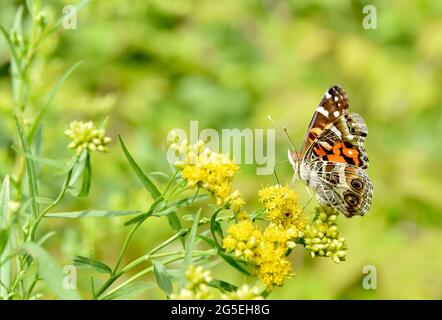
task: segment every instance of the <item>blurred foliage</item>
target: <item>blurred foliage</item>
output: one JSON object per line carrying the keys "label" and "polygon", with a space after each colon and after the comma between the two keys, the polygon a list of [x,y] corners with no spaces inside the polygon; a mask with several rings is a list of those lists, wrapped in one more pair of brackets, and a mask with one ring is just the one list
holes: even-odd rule
{"label": "blurred foliage", "polygon": [[[440,247],[442,239],[442,117],[441,113],[442,61],[442,1],[417,1],[260,0],[226,1],[156,0],[144,1],[94,0],[78,13],[78,29],[57,31],[42,47],[31,76],[32,94],[28,100],[37,108],[61,74],[77,61],[85,60],[64,85],[54,102],[54,107],[46,119],[43,134],[43,154],[50,158],[67,159],[73,154],[67,148],[69,140],[62,134],[72,120],[93,120],[99,123],[109,114],[109,133],[115,142],[117,131],[124,136],[134,155],[146,171],[169,171],[166,155],[168,131],[174,128],[188,129],[190,120],[199,120],[199,128],[277,128],[277,170],[280,181],[291,181],[292,170],[286,159],[287,142],[281,128],[286,125],[293,140],[300,145],[310,118],[323,93],[330,85],[339,84],[348,92],[352,111],[362,114],[370,130],[366,145],[370,160],[369,174],[374,184],[373,208],[366,217],[338,220],[349,245],[348,261],[337,266],[328,260],[311,259],[300,250],[295,255],[296,276],[270,298],[290,299],[309,298],[333,299],[376,298],[381,299],[442,298],[442,257]],[[131,171],[117,144],[113,142],[110,154],[94,154],[92,161],[94,175],[91,196],[81,201],[70,198],[61,204],[67,211],[87,208],[123,210],[146,208],[149,200]],[[73,222],[60,219],[46,221],[44,227],[58,232],[47,244],[60,264],[71,264],[73,255],[89,256],[91,249],[101,261],[114,261],[127,230],[120,218],[99,220],[91,218]],[[6,45],[2,39],[0,48],[0,177],[12,170],[14,155],[10,147],[17,139],[11,111],[13,103],[9,75],[9,59]],[[166,220],[152,219],[134,239],[127,258],[135,258],[170,235]],[[251,207],[256,206],[258,187],[275,181],[273,176],[256,176],[254,166],[244,165],[235,183]],[[63,178],[41,166],[43,194],[54,198]],[[4,26],[10,27],[16,8],[24,1],[9,0],[0,2],[0,22]],[[362,29],[362,7],[373,3],[377,8],[378,28],[373,30]],[[363,290],[363,265],[375,265],[378,272],[378,290]],[[212,272],[219,278],[241,283],[241,277],[232,269],[219,263]],[[46,0],[50,19],[60,16],[64,6],[75,1]],[[137,298],[157,299],[163,297],[158,289]],[[79,288],[88,288],[89,277],[80,273]],[[308,199],[301,182],[297,182],[297,190],[303,197],[300,204]]]}

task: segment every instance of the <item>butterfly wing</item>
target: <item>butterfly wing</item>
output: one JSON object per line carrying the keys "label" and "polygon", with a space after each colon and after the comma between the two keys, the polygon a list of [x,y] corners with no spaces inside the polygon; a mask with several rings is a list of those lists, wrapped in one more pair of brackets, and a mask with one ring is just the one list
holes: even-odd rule
{"label": "butterfly wing", "polygon": [[322,204],[329,205],[335,208],[348,217],[356,215],[363,215],[370,209],[373,192],[373,187],[370,179],[363,169],[350,165],[344,163],[327,161],[315,161],[310,164],[312,172],[315,172],[313,184],[316,185],[316,192],[318,201]]}
{"label": "butterfly wing", "polygon": [[354,113],[348,113],[349,104],[347,96],[341,87],[333,86],[325,94],[314,114],[305,137],[300,166],[300,176],[308,185],[316,190],[318,201],[322,204],[331,205],[348,217],[365,214],[370,209],[373,190],[372,184],[365,170],[368,166],[368,159],[364,145],[365,139],[368,133],[367,127],[362,117]]}
{"label": "butterfly wing", "polygon": [[313,161],[319,159],[325,161],[330,161],[350,164],[363,169],[367,169],[369,163],[364,144],[368,132],[366,124],[360,115],[353,113],[345,114],[326,126],[311,144],[304,154],[304,161]]}
{"label": "butterfly wing", "polygon": [[310,146],[328,125],[333,122],[341,116],[348,113],[349,103],[347,95],[341,87],[335,85],[327,90],[315,111],[305,136],[303,145],[301,149],[301,156],[307,151]]}

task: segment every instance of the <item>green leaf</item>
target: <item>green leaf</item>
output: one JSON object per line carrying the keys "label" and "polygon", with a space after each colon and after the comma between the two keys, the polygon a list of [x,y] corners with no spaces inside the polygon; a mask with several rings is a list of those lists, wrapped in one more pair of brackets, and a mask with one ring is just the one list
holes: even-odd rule
{"label": "green leaf", "polygon": [[179,218],[175,212],[172,212],[167,215],[167,216],[169,224],[172,229],[172,230],[179,231],[182,229],[182,225]]}
{"label": "green leaf", "polygon": [[[90,155],[87,150],[83,150],[79,157],[77,162],[74,165],[72,170],[73,170],[72,176],[69,185],[71,194],[76,197],[84,197],[88,195],[90,190],[91,181],[91,177],[92,173],[91,172]],[[81,186],[80,190],[75,190],[74,186],[80,177],[81,175],[82,179]]]}
{"label": "green leaf", "polygon": [[160,192],[159,190],[152,181],[152,180],[145,175],[133,158],[129,152],[121,136],[122,135],[118,135],[121,147],[126,157],[131,165],[137,176],[143,185],[146,189],[151,195],[153,199],[156,199],[162,197]]}
{"label": "green leaf", "polygon": [[32,242],[28,242],[22,245],[22,249],[32,256],[38,262],[39,266],[39,274],[44,281],[48,288],[59,298],[65,300],[79,300],[80,297],[77,291],[73,289],[65,289],[63,286],[66,277],[61,270],[57,265],[55,261],[41,246],[36,243]]}
{"label": "green leaf", "polygon": [[12,42],[9,34],[4,27],[0,25],[0,31],[3,35],[9,47],[12,57],[12,64],[16,66],[17,70],[20,75],[23,73],[22,70],[21,66],[19,65],[19,61],[17,51],[16,53],[15,47]]}
{"label": "green leaf", "polygon": [[207,243],[210,247],[215,248],[217,248],[217,246],[214,240],[202,235],[197,235],[197,239],[198,237],[201,241],[202,240]]}
{"label": "green leaf", "polygon": [[8,213],[10,197],[10,180],[8,175],[6,175],[3,181],[2,187],[0,191],[0,228],[5,228],[5,227],[8,223]]}
{"label": "green leaf", "polygon": [[125,222],[124,225],[127,226],[138,222],[142,220],[144,221],[146,219],[152,215],[152,213],[158,204],[159,204],[163,201],[163,197],[159,197],[152,203],[148,211],[137,216]]}
{"label": "green leaf", "polygon": [[[36,171],[35,164],[33,160],[29,158],[25,158],[26,165],[28,177],[28,182],[29,192],[31,200],[31,206],[34,217],[38,217],[39,213],[38,203],[36,199],[38,196],[38,189]],[[23,149],[26,154],[32,155],[32,152],[28,144],[26,139],[22,128],[17,117],[16,118],[16,124],[19,134]]]}
{"label": "green leaf", "polygon": [[162,263],[158,261],[154,261],[153,263],[156,280],[159,287],[168,297],[173,292],[173,288],[172,283],[166,269]]}
{"label": "green leaf", "polygon": [[224,281],[216,279],[214,279],[208,283],[208,285],[214,288],[218,289],[223,292],[233,292],[239,289],[238,288],[238,287],[234,285]]}
{"label": "green leaf", "polygon": [[216,219],[217,219],[217,216],[222,209],[223,208],[220,208],[216,210],[212,216],[210,225],[210,229],[216,246],[219,250],[222,250],[222,246],[219,243],[216,234],[217,230],[220,228],[219,223]]}
{"label": "green leaf", "polygon": [[[0,192],[0,261],[3,261],[10,253],[10,244],[8,243],[9,237],[9,231],[6,226],[9,224],[8,213],[10,197],[10,180],[8,175],[6,175],[3,182]],[[7,286],[9,286],[11,281],[12,269],[12,261],[8,259],[4,264],[0,266],[0,281]],[[0,297],[4,297],[7,293],[6,289],[0,286]]]}
{"label": "green leaf", "polygon": [[63,84],[66,80],[73,72],[75,69],[83,63],[83,61],[80,61],[68,69],[58,81],[54,86],[49,95],[48,99],[46,103],[43,107],[39,109],[39,112],[36,117],[32,124],[32,126],[29,132],[28,139],[29,144],[32,142],[38,127],[39,127],[46,113],[49,109],[51,105],[53,100]]}
{"label": "green leaf", "polygon": [[19,154],[36,162],[39,163],[53,167],[57,168],[62,169],[66,166],[63,162],[56,160],[42,157],[25,153],[24,151],[19,149],[12,145],[12,149]]}
{"label": "green leaf", "polygon": [[181,276],[181,287],[185,287],[186,281],[185,275],[192,261],[192,255],[194,248],[196,236],[198,225],[199,219],[201,212],[202,209],[200,208],[195,215],[195,219],[193,223],[189,234],[186,243],[185,250],[185,255],[183,261]]}
{"label": "green leaf", "polygon": [[54,213],[50,213],[45,215],[45,218],[84,218],[93,217],[97,218],[106,217],[110,217],[123,216],[142,213],[140,212],[142,211],[128,211],[96,210],[84,210],[80,211],[66,212]]}
{"label": "green leaf", "polygon": [[128,299],[129,298],[133,297],[145,291],[152,289],[156,287],[155,283],[150,281],[143,281],[141,282],[137,282],[131,283],[103,297],[103,300],[120,300],[124,298]]}
{"label": "green leaf", "polygon": [[160,177],[165,179],[167,181],[171,178],[170,176],[162,172],[158,172],[156,171],[154,172],[149,172],[149,175],[154,176]]}
{"label": "green leaf", "polygon": [[102,262],[96,260],[81,256],[76,256],[73,261],[74,265],[78,267],[90,267],[95,270],[101,273],[106,273],[110,274],[112,273],[112,269],[108,266]]}
{"label": "green leaf", "polygon": [[[9,236],[9,231],[6,229],[0,229],[0,257],[2,256],[2,254],[7,244]],[[2,259],[0,258],[1,261]]]}
{"label": "green leaf", "polygon": [[249,276],[251,275],[251,273],[240,265],[238,261],[236,260],[231,256],[227,254],[220,250],[218,250],[218,253],[220,257],[233,267],[242,273]]}
{"label": "green leaf", "polygon": [[153,214],[155,216],[161,216],[168,215],[169,213],[177,211],[179,209],[187,207],[196,202],[208,199],[209,195],[198,195],[196,196],[191,196],[180,199],[166,203],[165,207],[161,207],[161,206],[156,209]]}

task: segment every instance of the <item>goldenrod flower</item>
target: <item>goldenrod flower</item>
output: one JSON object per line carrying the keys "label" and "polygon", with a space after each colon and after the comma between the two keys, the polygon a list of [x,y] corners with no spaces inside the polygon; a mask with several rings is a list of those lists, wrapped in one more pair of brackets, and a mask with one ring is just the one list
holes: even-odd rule
{"label": "goldenrod flower", "polygon": [[286,255],[288,249],[293,248],[295,244],[292,240],[296,234],[293,229],[284,229],[282,226],[271,223],[265,230],[261,241],[256,251],[257,252],[255,262],[257,266],[256,274],[270,290],[276,285],[281,286],[286,279],[292,275],[292,264],[287,260]]}
{"label": "goldenrod flower", "polygon": [[233,252],[235,256],[245,258],[248,262],[253,262],[256,254],[256,250],[260,242],[262,237],[262,233],[255,227],[250,219],[245,219],[240,221],[236,224],[230,225],[227,231],[229,235],[223,239],[223,245],[226,250],[230,252]]}
{"label": "goldenrod flower", "polygon": [[272,223],[262,232],[254,225],[250,219],[244,219],[235,224],[231,225],[227,230],[228,234],[223,240],[223,246],[228,252],[232,252],[237,258],[243,258],[255,266],[255,273],[270,290],[276,285],[281,286],[285,279],[291,275],[292,266],[286,257],[287,250],[294,247],[295,244],[293,240],[297,233],[293,228],[287,229],[279,225]]}
{"label": "goldenrod flower", "polygon": [[210,271],[204,270],[202,266],[194,267],[192,264],[186,272],[187,286],[181,289],[178,294],[172,294],[170,298],[174,300],[204,300],[211,299],[211,295],[210,293],[208,283],[213,280],[211,279]]}
{"label": "goldenrod flower", "polygon": [[267,218],[273,222],[281,225],[286,228],[294,228],[299,232],[298,236],[301,237],[307,221],[300,208],[297,207],[297,196],[294,190],[287,186],[276,185],[264,188],[259,191],[259,201],[264,204],[267,212]]}
{"label": "goldenrod flower", "polygon": [[235,191],[230,195],[230,199],[228,201],[230,204],[232,209],[235,214],[239,214],[241,211],[245,204],[245,200],[244,200],[239,192],[240,191]]}
{"label": "goldenrod flower", "polygon": [[72,140],[68,147],[75,150],[78,156],[84,150],[105,152],[109,151],[107,144],[111,142],[111,138],[105,136],[105,129],[96,129],[92,121],[88,121],[90,122],[72,121],[69,129],[65,131],[65,134],[71,138]]}
{"label": "goldenrod flower", "polygon": [[312,257],[321,256],[330,257],[334,262],[338,263],[341,261],[345,260],[347,248],[346,245],[345,240],[338,231],[336,224],[337,212],[331,207],[320,207],[316,209],[317,211],[316,218],[312,224],[306,228],[304,238],[305,248],[310,251]]}
{"label": "goldenrod flower", "polygon": [[259,288],[255,286],[251,287],[245,284],[244,284],[234,292],[230,292],[222,295],[222,299],[227,300],[263,300],[263,297],[260,295]]}
{"label": "goldenrod flower", "polygon": [[220,154],[212,151],[206,147],[204,141],[199,141],[194,145],[190,145],[186,139],[182,141],[178,141],[171,146],[176,150],[177,155],[180,157],[180,161],[176,162],[175,166],[181,170],[181,177],[187,181],[188,186],[193,187],[197,186],[206,189],[216,197],[217,205],[220,206],[228,203],[231,198],[231,186],[235,172],[240,168],[225,154]]}

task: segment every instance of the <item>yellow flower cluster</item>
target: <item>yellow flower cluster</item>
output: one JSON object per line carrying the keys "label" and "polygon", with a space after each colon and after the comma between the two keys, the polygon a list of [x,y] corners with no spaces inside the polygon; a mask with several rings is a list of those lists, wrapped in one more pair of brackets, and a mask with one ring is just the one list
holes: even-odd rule
{"label": "yellow flower cluster", "polygon": [[250,219],[244,219],[230,226],[227,231],[228,235],[223,240],[223,246],[227,252],[232,252],[237,258],[242,258],[256,266],[255,273],[269,289],[276,285],[281,286],[285,279],[291,275],[292,266],[286,257],[287,250],[292,248],[296,245],[293,240],[297,234],[293,228],[286,229],[271,222],[264,231],[259,230]]}
{"label": "yellow flower cluster", "polygon": [[331,257],[334,262],[338,263],[341,261],[345,260],[347,248],[346,245],[345,240],[338,231],[336,226],[337,212],[331,207],[319,207],[317,210],[316,219],[305,231],[304,239],[305,243],[305,248],[310,251],[312,257],[319,256]]}
{"label": "yellow flower cluster", "polygon": [[301,209],[297,207],[297,196],[294,190],[287,186],[276,185],[264,188],[259,191],[259,201],[264,204],[267,212],[267,217],[270,221],[282,226],[285,228],[296,228],[299,233],[298,237],[302,237],[302,231],[304,230],[307,223],[307,219],[303,214]]}
{"label": "yellow flower cluster", "polygon": [[245,284],[236,290],[237,291],[227,293],[222,295],[222,299],[227,300],[263,300],[263,297],[260,295],[259,288],[255,286],[251,287]]}
{"label": "yellow flower cluster", "polygon": [[[176,167],[181,170],[181,177],[187,181],[188,186],[193,187],[197,186],[206,189],[215,196],[218,206],[228,204],[232,197],[231,186],[235,172],[240,168],[229,158],[227,154],[222,154],[214,152],[205,146],[205,142],[201,141],[194,145],[190,145],[187,140],[178,141],[170,146],[175,150],[176,155],[180,157],[179,161],[175,163]],[[241,204],[237,201],[235,205],[237,207]]]}
{"label": "yellow flower cluster", "polygon": [[186,272],[187,286],[181,289],[178,294],[172,294],[170,298],[173,300],[207,300],[212,298],[210,293],[208,284],[212,281],[209,271],[204,270],[202,266],[194,267],[192,264]]}
{"label": "yellow flower cluster", "polygon": [[110,151],[107,146],[111,141],[111,138],[105,136],[105,129],[96,129],[92,121],[87,122],[74,121],[70,123],[70,128],[65,131],[65,134],[73,140],[68,147],[75,150],[78,156],[84,150],[106,152]]}
{"label": "yellow flower cluster", "polygon": [[256,266],[255,271],[257,275],[270,290],[276,285],[281,286],[285,279],[291,276],[292,272],[292,266],[286,255],[289,249],[294,249],[296,239],[302,237],[306,226],[306,219],[297,205],[295,192],[287,186],[274,186],[264,188],[259,192],[260,200],[265,206],[267,210],[267,217],[270,223],[262,232],[250,219],[250,217],[244,217],[235,224],[228,227],[227,235],[223,240],[223,246],[227,252],[232,252],[236,257],[243,258]]}

